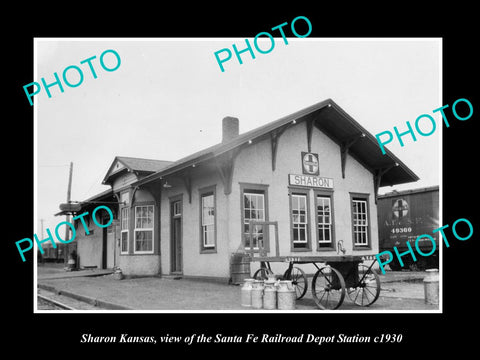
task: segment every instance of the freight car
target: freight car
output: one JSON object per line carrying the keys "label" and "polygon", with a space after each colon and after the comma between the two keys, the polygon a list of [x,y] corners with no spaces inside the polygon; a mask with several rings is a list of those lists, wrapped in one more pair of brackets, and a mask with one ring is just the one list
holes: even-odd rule
{"label": "freight car", "polygon": [[[392,270],[410,269],[413,270],[422,270],[430,268],[438,268],[439,264],[439,254],[438,249],[439,233],[432,234],[432,230],[437,229],[439,225],[439,186],[430,187],[401,191],[395,191],[387,193],[383,195],[379,195],[377,204],[378,212],[379,246],[380,252],[388,250],[391,251],[395,245],[400,253],[408,250],[407,241],[414,249],[414,244],[417,237],[423,234],[429,234],[433,236],[435,240],[437,250],[429,257],[418,257],[416,262],[409,256],[403,256],[404,267],[400,266],[396,256],[389,265]],[[427,253],[431,251],[433,246],[430,240],[426,239],[419,240],[419,246],[423,253]]]}
{"label": "freight car", "polygon": [[[41,263],[48,262],[63,263],[65,260],[65,253],[67,244],[61,243],[56,243],[56,249],[50,242],[42,244],[42,248],[45,254],[41,254],[40,250],[37,250],[37,260]],[[74,242],[68,244],[68,249],[69,253],[76,252],[77,245],[75,240]]]}

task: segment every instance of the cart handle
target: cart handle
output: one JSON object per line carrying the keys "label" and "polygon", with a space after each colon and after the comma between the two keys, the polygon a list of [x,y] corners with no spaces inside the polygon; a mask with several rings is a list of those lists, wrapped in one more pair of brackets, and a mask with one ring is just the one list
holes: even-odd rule
{"label": "cart handle", "polygon": [[[249,220],[249,228],[250,250],[250,254],[253,259],[254,255],[254,252],[255,254],[253,243],[253,226],[256,225],[263,225],[261,226],[268,225],[268,226],[273,225],[275,228],[275,254],[278,258],[279,254],[279,250],[278,228],[278,221],[263,221]],[[260,245],[260,241],[259,244],[259,251],[265,251],[265,245],[262,240],[261,248]]]}

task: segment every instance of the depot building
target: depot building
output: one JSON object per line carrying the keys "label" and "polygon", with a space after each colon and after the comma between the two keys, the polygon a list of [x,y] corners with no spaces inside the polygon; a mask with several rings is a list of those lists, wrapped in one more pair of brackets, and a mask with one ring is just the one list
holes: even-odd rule
{"label": "depot building", "polygon": [[[78,262],[79,267],[120,268],[126,276],[167,275],[230,281],[232,255],[258,249],[260,243],[269,253],[274,251],[274,231],[268,226],[255,225],[250,231],[250,220],[277,222],[280,256],[351,255],[372,256],[379,252],[376,202],[379,187],[417,181],[418,177],[388,150],[383,156],[375,137],[330,99],[318,103],[253,130],[239,134],[239,119],[227,116],[222,120],[223,137],[220,143],[174,162],[116,156],[102,181],[109,189],[82,202],[82,208],[71,215],[77,215],[103,204],[111,209],[115,219],[111,225],[102,229],[87,218],[88,236],[79,220],[75,220]],[[109,217],[102,220],[99,211],[96,220],[108,223]]]}

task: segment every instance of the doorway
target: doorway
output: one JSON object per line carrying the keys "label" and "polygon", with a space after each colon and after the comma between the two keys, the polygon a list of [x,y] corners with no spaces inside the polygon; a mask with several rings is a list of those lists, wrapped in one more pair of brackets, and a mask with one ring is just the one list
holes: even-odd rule
{"label": "doorway", "polygon": [[[108,252],[107,239],[107,228],[103,228],[102,231],[102,267],[100,268],[105,269],[107,269],[107,256]],[[106,222],[102,221],[102,225],[103,224]]]}
{"label": "doorway", "polygon": [[171,270],[170,268],[172,274],[183,274],[183,265],[182,242],[182,200],[174,200],[170,202],[170,209],[171,241]]}
{"label": "doorway", "polygon": [[[102,250],[101,269],[113,269],[115,266],[115,229],[114,231],[115,225],[115,220],[113,220],[111,225],[107,227],[102,228]],[[110,220],[110,218],[102,217],[101,224],[106,225]]]}

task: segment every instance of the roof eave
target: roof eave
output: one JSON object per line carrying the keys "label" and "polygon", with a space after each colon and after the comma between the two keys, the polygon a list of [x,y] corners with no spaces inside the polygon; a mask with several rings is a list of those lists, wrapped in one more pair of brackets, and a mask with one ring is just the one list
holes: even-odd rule
{"label": "roof eave", "polygon": [[[274,121],[270,123],[242,134],[225,144],[220,143],[211,147],[211,151],[206,152],[209,148],[205,149],[198,157],[189,158],[188,156],[186,161],[179,160],[166,168],[145,177],[133,183],[132,186],[139,186],[158,179],[167,176],[201,162],[207,161],[243,145],[250,141],[254,141],[281,127],[295,120],[301,122],[303,118],[312,113],[327,107],[331,107],[341,115],[346,120],[356,128],[360,133],[365,134],[366,139],[376,145],[378,149],[377,157],[385,156],[390,159],[391,166],[400,166],[407,176],[407,179],[387,184],[380,184],[380,186],[389,186],[416,181],[420,178],[389,150],[385,147],[386,155],[382,154],[376,138],[347,113],[331,99],[327,99]],[[363,165],[371,171],[379,167]]]}

